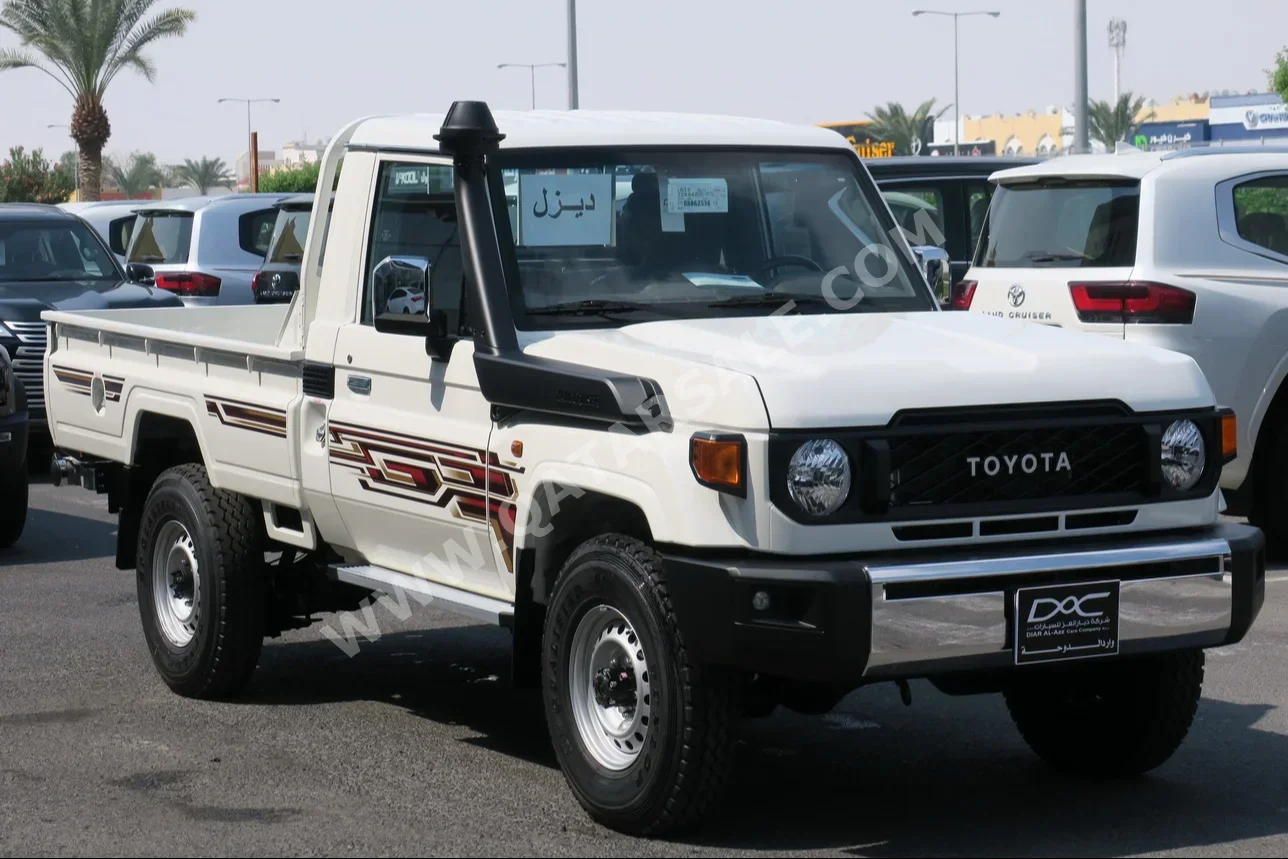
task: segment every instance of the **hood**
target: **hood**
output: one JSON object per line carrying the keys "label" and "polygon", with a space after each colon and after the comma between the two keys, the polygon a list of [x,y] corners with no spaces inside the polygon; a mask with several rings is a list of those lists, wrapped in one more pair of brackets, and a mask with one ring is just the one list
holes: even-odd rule
{"label": "hood", "polygon": [[693,413],[679,399],[687,388],[674,369],[678,365],[706,365],[716,372],[731,371],[755,378],[772,428],[813,428],[884,425],[902,410],[1118,399],[1137,411],[1201,408],[1215,405],[1208,383],[1192,358],[1162,349],[970,313],[927,312],[898,314],[835,314],[658,321],[605,330],[560,332],[528,345],[528,353],[656,378],[677,417]]}
{"label": "hood", "polygon": [[95,280],[80,281],[36,282],[0,282],[0,321],[39,321],[43,310],[95,310],[170,307],[182,307],[182,302],[175,296],[164,290],[132,283]]}

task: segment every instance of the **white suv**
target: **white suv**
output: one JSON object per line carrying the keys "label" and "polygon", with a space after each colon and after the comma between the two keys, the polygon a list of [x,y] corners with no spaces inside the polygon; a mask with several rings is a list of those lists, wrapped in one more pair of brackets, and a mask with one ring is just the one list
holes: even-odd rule
{"label": "white suv", "polygon": [[[956,308],[1152,344],[1188,354],[1199,363],[1220,403],[1238,414],[1238,458],[1224,469],[1221,483],[1232,513],[1249,513],[1266,531],[1273,548],[1288,549],[1288,388],[1283,383],[1288,373],[1288,151],[1257,149],[1197,149],[1168,153],[1125,152],[1059,158],[993,174],[999,186],[970,272],[953,290]],[[1271,476],[1253,483],[1255,474]]]}

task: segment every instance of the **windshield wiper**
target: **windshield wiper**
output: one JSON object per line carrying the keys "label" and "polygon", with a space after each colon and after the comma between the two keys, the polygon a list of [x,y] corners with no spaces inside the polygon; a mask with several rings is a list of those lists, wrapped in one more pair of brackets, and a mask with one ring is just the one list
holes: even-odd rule
{"label": "windshield wiper", "polygon": [[527,315],[614,315],[641,311],[664,315],[670,315],[653,304],[636,302],[628,302],[597,299],[588,299],[544,306],[527,310]]}
{"label": "windshield wiper", "polygon": [[1064,252],[1032,251],[1025,254],[1025,257],[1029,262],[1038,263],[1092,259],[1087,255],[1082,253],[1072,252]]}
{"label": "windshield wiper", "polygon": [[156,255],[143,255],[131,260],[131,262],[152,263],[165,262],[165,257]]}
{"label": "windshield wiper", "polygon": [[301,261],[303,256],[301,253],[287,253],[289,254],[284,254],[276,261],[296,262]]}
{"label": "windshield wiper", "polygon": [[726,307],[761,307],[780,306],[792,303],[799,305],[815,305],[826,302],[819,296],[784,293],[762,292],[754,294],[736,296],[712,302],[707,306],[715,308]]}

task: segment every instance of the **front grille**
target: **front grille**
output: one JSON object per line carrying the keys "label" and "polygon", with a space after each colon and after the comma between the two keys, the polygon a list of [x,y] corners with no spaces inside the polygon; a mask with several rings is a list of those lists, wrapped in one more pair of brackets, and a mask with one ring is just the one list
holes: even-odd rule
{"label": "front grille", "polygon": [[14,375],[22,381],[26,392],[29,410],[45,410],[45,396],[43,380],[43,366],[47,345],[48,326],[46,322],[19,322],[5,321],[4,326],[11,330],[18,339],[19,344],[11,356]]}
{"label": "front grille", "polygon": [[890,438],[890,507],[901,508],[934,505],[975,504],[1144,492],[1148,483],[1149,443],[1145,428],[1138,424],[1010,429],[901,436]]}

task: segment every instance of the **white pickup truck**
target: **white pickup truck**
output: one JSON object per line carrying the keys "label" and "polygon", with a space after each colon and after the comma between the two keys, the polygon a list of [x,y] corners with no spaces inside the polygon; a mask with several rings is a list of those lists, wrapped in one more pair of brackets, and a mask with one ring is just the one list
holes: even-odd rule
{"label": "white pickup truck", "polygon": [[[145,635],[161,677],[180,695],[234,696],[252,675],[263,640],[381,592],[411,597],[513,630],[515,682],[542,688],[552,742],[574,794],[595,818],[624,831],[657,834],[703,818],[731,775],[736,719],[779,706],[819,713],[862,684],[928,678],[950,694],[1001,692],[1030,747],[1057,767],[1101,775],[1138,773],[1163,763],[1183,741],[1200,697],[1204,651],[1245,636],[1264,601],[1263,537],[1256,528],[1220,523],[1218,484],[1234,427],[1191,358],[1156,349],[969,314],[941,312],[926,283],[927,252],[910,249],[852,148],[833,132],[763,121],[581,112],[504,114],[498,123],[484,104],[460,101],[446,117],[372,117],[341,130],[324,156],[319,189],[336,188],[332,216],[311,218],[299,293],[290,306],[49,313],[48,398],[56,474],[104,492],[120,519],[117,566],[135,569]],[[406,312],[418,290],[428,313]]]}

